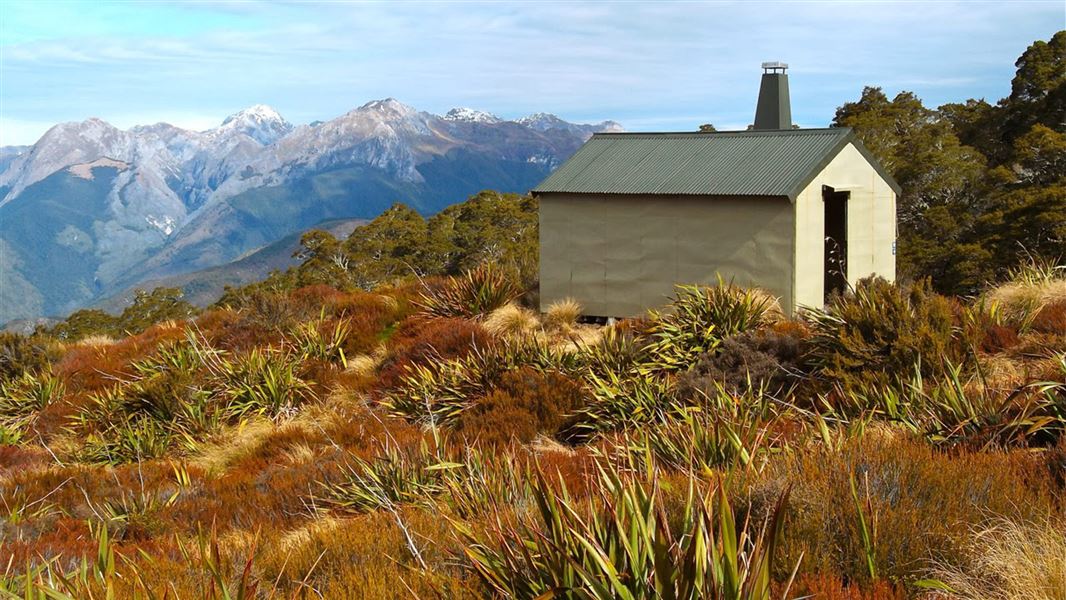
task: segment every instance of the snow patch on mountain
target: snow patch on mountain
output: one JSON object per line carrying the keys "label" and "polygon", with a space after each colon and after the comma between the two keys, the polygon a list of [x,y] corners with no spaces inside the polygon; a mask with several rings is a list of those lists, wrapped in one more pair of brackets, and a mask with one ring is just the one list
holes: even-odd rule
{"label": "snow patch on mountain", "polygon": [[481,123],[498,123],[503,121],[495,115],[490,113],[469,108],[461,107],[457,107],[448,111],[442,118],[449,121]]}
{"label": "snow patch on mountain", "polygon": [[286,135],[294,129],[293,125],[286,120],[272,107],[261,104],[256,104],[227,117],[219,127],[204,133],[214,137],[223,137],[234,132],[243,134],[265,146],[272,144]]}
{"label": "snow patch on mountain", "polygon": [[175,221],[172,216],[166,216],[159,218],[149,215],[144,218],[148,224],[163,232],[164,235],[169,236],[173,233],[174,229]]}

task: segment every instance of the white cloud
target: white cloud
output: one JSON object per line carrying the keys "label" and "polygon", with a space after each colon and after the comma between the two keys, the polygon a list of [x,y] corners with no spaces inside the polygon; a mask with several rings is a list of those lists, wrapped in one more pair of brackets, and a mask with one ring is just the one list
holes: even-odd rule
{"label": "white cloud", "polygon": [[910,88],[930,104],[983,96],[994,99],[1007,94],[1015,57],[1034,39],[1050,37],[1063,17],[1062,3],[852,2],[768,3],[407,3],[291,3],[193,4],[188,10],[220,12],[243,23],[241,28],[207,28],[199,34],[64,38],[5,46],[2,60],[4,117],[25,122],[47,122],[115,113],[117,120],[141,118],[203,124],[250,104],[264,102],[309,120],[330,118],[375,97],[395,96],[422,109],[438,112],[463,104],[511,117],[548,110],[581,121],[611,117],[635,128],[710,121],[739,124],[752,111],[761,60],[780,59],[792,64],[794,114],[813,122],[828,122],[836,105],[857,97],[863,85],[884,85],[889,92]]}

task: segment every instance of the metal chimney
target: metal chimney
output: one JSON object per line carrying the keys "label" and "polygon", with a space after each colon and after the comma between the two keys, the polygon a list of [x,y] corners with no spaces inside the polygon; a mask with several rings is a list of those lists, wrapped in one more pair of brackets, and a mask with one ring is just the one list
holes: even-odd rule
{"label": "metal chimney", "polygon": [[788,80],[786,72],[788,65],[784,62],[762,62],[763,72],[754,124],[754,130],[783,130],[792,128]]}

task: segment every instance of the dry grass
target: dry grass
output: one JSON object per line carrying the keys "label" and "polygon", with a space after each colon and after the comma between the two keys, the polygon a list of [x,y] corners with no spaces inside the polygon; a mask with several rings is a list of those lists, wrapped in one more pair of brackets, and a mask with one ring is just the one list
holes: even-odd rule
{"label": "dry grass", "polygon": [[247,422],[223,432],[213,441],[200,446],[198,454],[193,463],[209,472],[223,472],[230,466],[249,454],[257,447],[275,430],[274,424],[269,419],[259,419]]}
{"label": "dry grass", "polygon": [[1066,600],[1066,523],[1050,521],[1026,522],[1000,519],[975,532],[972,541],[973,562],[969,569],[951,568],[941,569],[937,574],[953,591],[949,596],[969,600],[1011,600],[1023,598],[1034,600]]}
{"label": "dry grass", "polygon": [[[178,598],[206,598],[211,579],[177,551],[178,543],[196,545],[198,530],[216,530],[225,579],[236,582],[250,557],[252,578],[266,598],[277,581],[279,597],[451,598],[484,597],[490,592],[476,583],[453,525],[460,521],[475,532],[514,521],[533,508],[528,497],[493,485],[501,467],[509,474],[500,481],[523,488],[534,470],[576,499],[600,502],[599,468],[634,469],[616,462],[612,444],[639,445],[641,432],[622,433],[584,445],[564,445],[552,437],[587,399],[589,373],[609,368],[624,378],[632,377],[626,357],[646,340],[647,321],[625,320],[615,330],[632,334],[632,342],[609,344],[609,328],[575,323],[581,308],[571,301],[554,305],[543,318],[511,303],[481,318],[411,318],[420,287],[349,293],[318,285],[279,296],[279,306],[202,313],[194,325],[206,342],[233,355],[292,343],[268,316],[289,313],[292,326],[316,325],[326,334],[339,323],[352,324],[344,349],[348,367],[314,356],[296,360],[299,376],[313,383],[313,397],[283,421],[251,417],[239,425],[222,425],[162,459],[112,466],[78,463],[85,436],[70,421],[95,393],[136,376],[133,365],[186,338],[182,323],[161,324],[122,340],[91,339],[64,347],[51,368],[68,392],[36,414],[19,445],[0,445],[0,563],[19,573],[28,562],[62,556],[63,569],[96,555],[97,543],[89,526],[107,525],[115,540],[121,577],[114,597],[134,597],[133,564],[153,590]],[[1023,449],[938,448],[887,419],[855,414],[849,424],[827,414],[823,436],[794,395],[772,405],[774,420],[761,422],[781,444],[744,469],[710,467],[698,473],[664,472],[661,484],[668,508],[683,499],[690,485],[728,477],[738,520],[761,520],[786,488],[792,492],[773,577],[778,591],[802,555],[801,571],[788,597],[806,594],[829,600],[897,600],[918,595],[913,580],[940,574],[965,598],[1065,598],[1050,591],[1064,586],[1066,437],[1044,453]],[[431,452],[451,472],[478,473],[475,457],[484,456],[483,481],[471,475],[434,497],[435,506],[401,506],[342,519],[322,511],[322,484],[338,481],[353,460],[375,461],[388,449]],[[1062,313],[1055,281],[1032,280],[995,291],[1024,307],[1047,302],[1025,331],[1005,344],[976,347],[982,374],[964,373],[972,396],[1004,397],[1013,389],[1038,381],[1061,381]],[[487,368],[458,431],[434,430],[387,415],[380,403],[382,394],[398,388],[408,367],[429,365],[478,352],[513,366],[506,374]],[[873,529],[877,582],[868,577],[850,484],[854,478]],[[777,319],[772,309],[763,330],[806,341],[812,336],[808,321]],[[464,493],[491,512],[461,512],[455,499]],[[551,352],[528,354],[517,341],[534,341]],[[109,519],[108,506],[127,512]]]}
{"label": "dry grass", "polygon": [[1066,302],[1066,278],[1059,278],[1044,281],[1024,282],[1012,282],[997,287],[987,292],[983,298],[988,302],[994,305],[998,305],[1006,321],[1013,324],[1021,325],[1025,328],[1045,306]]}
{"label": "dry grass", "polygon": [[577,301],[571,298],[567,298],[554,302],[549,306],[545,315],[545,323],[549,328],[565,330],[573,328],[576,324],[578,319],[581,315],[583,308]]}
{"label": "dry grass", "polygon": [[539,329],[540,325],[536,315],[532,311],[518,306],[513,303],[509,303],[491,312],[483,321],[483,326],[492,334],[502,337],[512,337],[529,336]]}
{"label": "dry grass", "polygon": [[96,334],[85,337],[79,340],[78,344],[84,346],[91,347],[108,346],[113,344],[117,341],[106,334]]}

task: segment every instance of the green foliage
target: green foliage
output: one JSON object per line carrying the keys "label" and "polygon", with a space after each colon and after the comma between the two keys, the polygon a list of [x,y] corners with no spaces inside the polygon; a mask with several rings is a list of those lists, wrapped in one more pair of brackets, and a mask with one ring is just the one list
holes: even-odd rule
{"label": "green foliage", "polygon": [[483,191],[464,202],[448,207],[429,221],[428,258],[427,271],[431,273],[456,274],[473,269],[482,264],[492,264],[509,274],[525,288],[538,278],[538,202],[532,197]]}
{"label": "green foliage", "polygon": [[116,335],[119,330],[119,319],[113,315],[99,309],[81,309],[71,314],[62,322],[54,326],[48,333],[58,339],[69,342],[74,342],[93,335]]}
{"label": "green foliage", "polygon": [[[368,224],[355,228],[343,245],[349,267],[345,275],[352,285],[367,290],[402,277],[427,274],[423,267],[423,250],[427,237],[427,228],[425,220],[411,208],[399,203],[394,205]],[[347,281],[341,280],[342,285]]]}
{"label": "green foliage", "polygon": [[662,467],[694,475],[710,473],[717,469],[741,468],[752,463],[758,453],[765,449],[765,426],[755,411],[743,406],[752,398],[723,395],[725,401],[703,410],[693,409],[684,412],[682,418],[656,426],[643,428],[630,438],[624,451],[637,456],[650,454]]}
{"label": "green foliage", "polygon": [[381,509],[393,509],[402,504],[426,503],[430,498],[444,490],[442,479],[445,470],[461,467],[461,464],[436,461],[423,445],[419,451],[402,451],[390,446],[385,451],[384,455],[372,461],[367,461],[355,456],[351,457],[342,481],[322,484],[328,507],[343,512],[365,512]]}
{"label": "green foliage", "polygon": [[916,365],[927,375],[941,372],[945,359],[959,361],[966,357],[969,350],[956,336],[955,306],[952,301],[933,292],[927,280],[908,287],[891,284],[880,278],[868,278],[859,282],[853,291],[833,298],[823,310],[815,310],[808,313],[814,332],[810,342],[809,360],[824,379],[846,390],[853,391],[879,386],[887,387],[901,377],[909,377]]}
{"label": "green foliage", "polygon": [[577,411],[571,423],[561,435],[570,442],[587,441],[597,435],[608,432],[638,428],[650,424],[661,424],[673,419],[681,418],[692,404],[680,401],[676,396],[672,379],[649,374],[621,374],[609,372],[602,376],[593,373],[588,376],[591,397],[586,406]]}
{"label": "green foliage", "polygon": [[686,370],[695,364],[700,355],[715,351],[722,339],[757,327],[763,324],[769,305],[769,298],[739,287],[719,281],[718,285],[713,287],[686,286],[680,285],[676,287],[676,295],[664,312],[653,312],[649,334],[652,339],[647,351],[650,361],[645,367],[652,370],[671,371]]}
{"label": "green foliage", "polygon": [[241,417],[252,414],[275,416],[283,415],[301,404],[310,397],[310,386],[298,374],[299,365],[298,357],[292,355],[286,350],[263,350],[255,348],[227,365],[224,375],[228,409],[230,414]]}
{"label": "green foliage", "polygon": [[480,318],[514,300],[521,292],[513,279],[490,263],[486,263],[449,280],[445,285],[437,289],[427,288],[416,302],[422,316],[444,318],[454,317],[467,318]]}
{"label": "green foliage", "polygon": [[787,493],[783,495],[763,529],[747,523],[739,531],[725,489],[705,490],[692,484],[680,509],[668,510],[654,471],[643,480],[603,470],[599,474],[600,498],[585,504],[570,497],[564,484],[558,493],[538,474],[531,487],[536,509],[535,516],[521,519],[516,528],[495,527],[484,541],[460,523],[456,526],[468,542],[465,552],[479,578],[497,595],[512,598],[542,598],[561,593],[574,597],[604,599],[643,598],[770,600],[771,562],[780,535]]}
{"label": "green foliage", "polygon": [[1066,255],[1066,154],[1066,74],[1066,31],[1059,31],[1049,42],[1037,41],[1018,59],[1011,95],[993,106],[981,100],[945,105],[936,110],[926,109],[911,92],[902,92],[890,101],[879,88],[865,88],[859,101],[846,103],[837,112],[834,125],[851,127],[904,189],[898,201],[899,219],[899,271],[906,278],[931,277],[938,292],[971,295],[990,281],[1001,280],[1008,269],[1028,252],[1060,259]]}
{"label": "green foliage", "polygon": [[39,374],[25,372],[19,377],[5,381],[0,386],[0,438],[5,439],[0,443],[15,444],[22,438],[26,426],[34,421],[38,413],[63,397],[65,390],[63,381],[46,371]]}
{"label": "green foliage", "polygon": [[142,290],[137,290],[132,304],[123,311],[119,318],[119,329],[124,332],[137,333],[146,329],[152,325],[167,320],[177,320],[190,318],[197,313],[197,309],[182,299],[184,294],[179,288],[158,287],[149,292]]}
{"label": "green foliage", "polygon": [[133,302],[117,317],[98,309],[82,309],[71,314],[67,319],[53,327],[47,334],[64,341],[74,342],[93,335],[116,336],[138,334],[153,325],[164,321],[188,319],[196,315],[198,311],[194,306],[183,300],[184,294],[180,288],[159,287],[149,291],[135,290]]}
{"label": "green foliage", "polygon": [[296,271],[295,284],[300,287],[321,284],[332,285],[343,285],[351,267],[350,258],[340,242],[329,232],[321,230],[312,230],[303,234],[300,239],[300,249],[295,252],[293,257],[301,260],[301,267]]}
{"label": "green foliage", "polygon": [[254,415],[276,418],[288,415],[312,397],[311,385],[301,375],[301,355],[288,347],[253,349],[235,356],[211,347],[200,337],[190,333],[184,341],[163,346],[154,355],[131,364],[134,376],[90,397],[90,402],[76,413],[72,429],[87,433],[83,459],[93,462],[122,463],[161,456],[170,450],[192,448],[207,435],[214,433],[224,424],[235,423]]}

